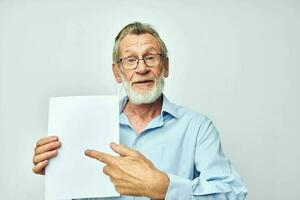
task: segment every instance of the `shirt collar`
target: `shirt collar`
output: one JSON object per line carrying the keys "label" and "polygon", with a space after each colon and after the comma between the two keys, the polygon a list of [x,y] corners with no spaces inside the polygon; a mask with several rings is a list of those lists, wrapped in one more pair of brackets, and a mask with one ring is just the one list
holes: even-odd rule
{"label": "shirt collar", "polygon": [[177,113],[175,109],[175,105],[168,100],[167,98],[163,93],[163,101],[161,114],[166,113],[167,113],[173,116],[173,117],[177,118]]}
{"label": "shirt collar", "polygon": [[119,114],[122,114],[123,112],[123,110],[125,106],[126,105],[128,100],[128,96],[126,96],[122,98],[121,99],[119,102]]}
{"label": "shirt collar", "polygon": [[[162,106],[161,115],[164,116],[164,115],[162,114],[167,113],[171,115],[176,118],[177,118],[177,114],[175,109],[175,105],[169,101],[165,95],[163,93],[163,102]],[[128,100],[128,96],[126,96],[122,98],[119,103],[119,114],[121,115],[123,112],[123,110]]]}

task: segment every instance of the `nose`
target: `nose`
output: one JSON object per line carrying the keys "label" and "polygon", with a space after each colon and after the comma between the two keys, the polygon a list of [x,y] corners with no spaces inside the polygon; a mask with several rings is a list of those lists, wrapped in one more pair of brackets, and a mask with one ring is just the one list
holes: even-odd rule
{"label": "nose", "polygon": [[139,59],[137,64],[136,71],[136,72],[140,74],[144,74],[148,71],[148,67],[143,59]]}

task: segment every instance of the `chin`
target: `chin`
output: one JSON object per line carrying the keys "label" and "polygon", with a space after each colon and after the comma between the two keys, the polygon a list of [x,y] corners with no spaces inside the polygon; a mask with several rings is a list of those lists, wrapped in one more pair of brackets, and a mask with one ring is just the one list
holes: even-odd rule
{"label": "chin", "polygon": [[157,82],[156,81],[154,86],[149,88],[135,88],[131,86],[125,81],[122,83],[124,83],[124,87],[127,94],[130,102],[137,105],[146,104],[150,104],[155,102],[161,95],[163,91],[164,87],[164,78],[165,77],[161,76],[160,81]]}
{"label": "chin", "polygon": [[131,89],[127,94],[131,103],[139,105],[142,104],[149,104],[153,103],[161,96],[162,92],[159,88],[153,88],[150,90],[145,90],[143,91],[139,90],[135,90]]}

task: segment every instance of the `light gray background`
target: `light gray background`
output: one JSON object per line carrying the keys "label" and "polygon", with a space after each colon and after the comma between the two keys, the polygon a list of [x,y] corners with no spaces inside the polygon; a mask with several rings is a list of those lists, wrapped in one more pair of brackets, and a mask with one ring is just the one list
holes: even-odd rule
{"label": "light gray background", "polygon": [[300,153],[298,145],[300,139],[299,132],[299,59],[300,41],[299,37],[300,9],[299,1],[284,0],[278,1],[243,0],[215,1],[110,1],[90,0],[12,1],[0,0],[0,163],[0,199],[44,200],[44,177],[35,175],[31,172],[33,148],[37,139],[45,136],[47,132],[48,98],[54,96],[114,94],[117,89],[111,71],[111,53],[114,37],[121,28],[128,23],[137,20],[153,24],[164,39],[170,52],[170,76],[167,80],[165,92],[171,101],[187,106],[207,115],[214,121],[220,132],[224,151],[228,155],[243,178],[249,190],[248,200],[269,200],[300,199],[298,178],[300,166],[299,161]]}

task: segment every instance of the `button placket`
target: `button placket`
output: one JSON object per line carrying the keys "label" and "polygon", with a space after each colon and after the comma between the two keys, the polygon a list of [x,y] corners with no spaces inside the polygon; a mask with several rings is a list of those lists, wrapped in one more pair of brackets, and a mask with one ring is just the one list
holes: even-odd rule
{"label": "button placket", "polygon": [[137,150],[138,148],[138,142],[139,136],[137,136],[134,141],[132,145],[133,149]]}

